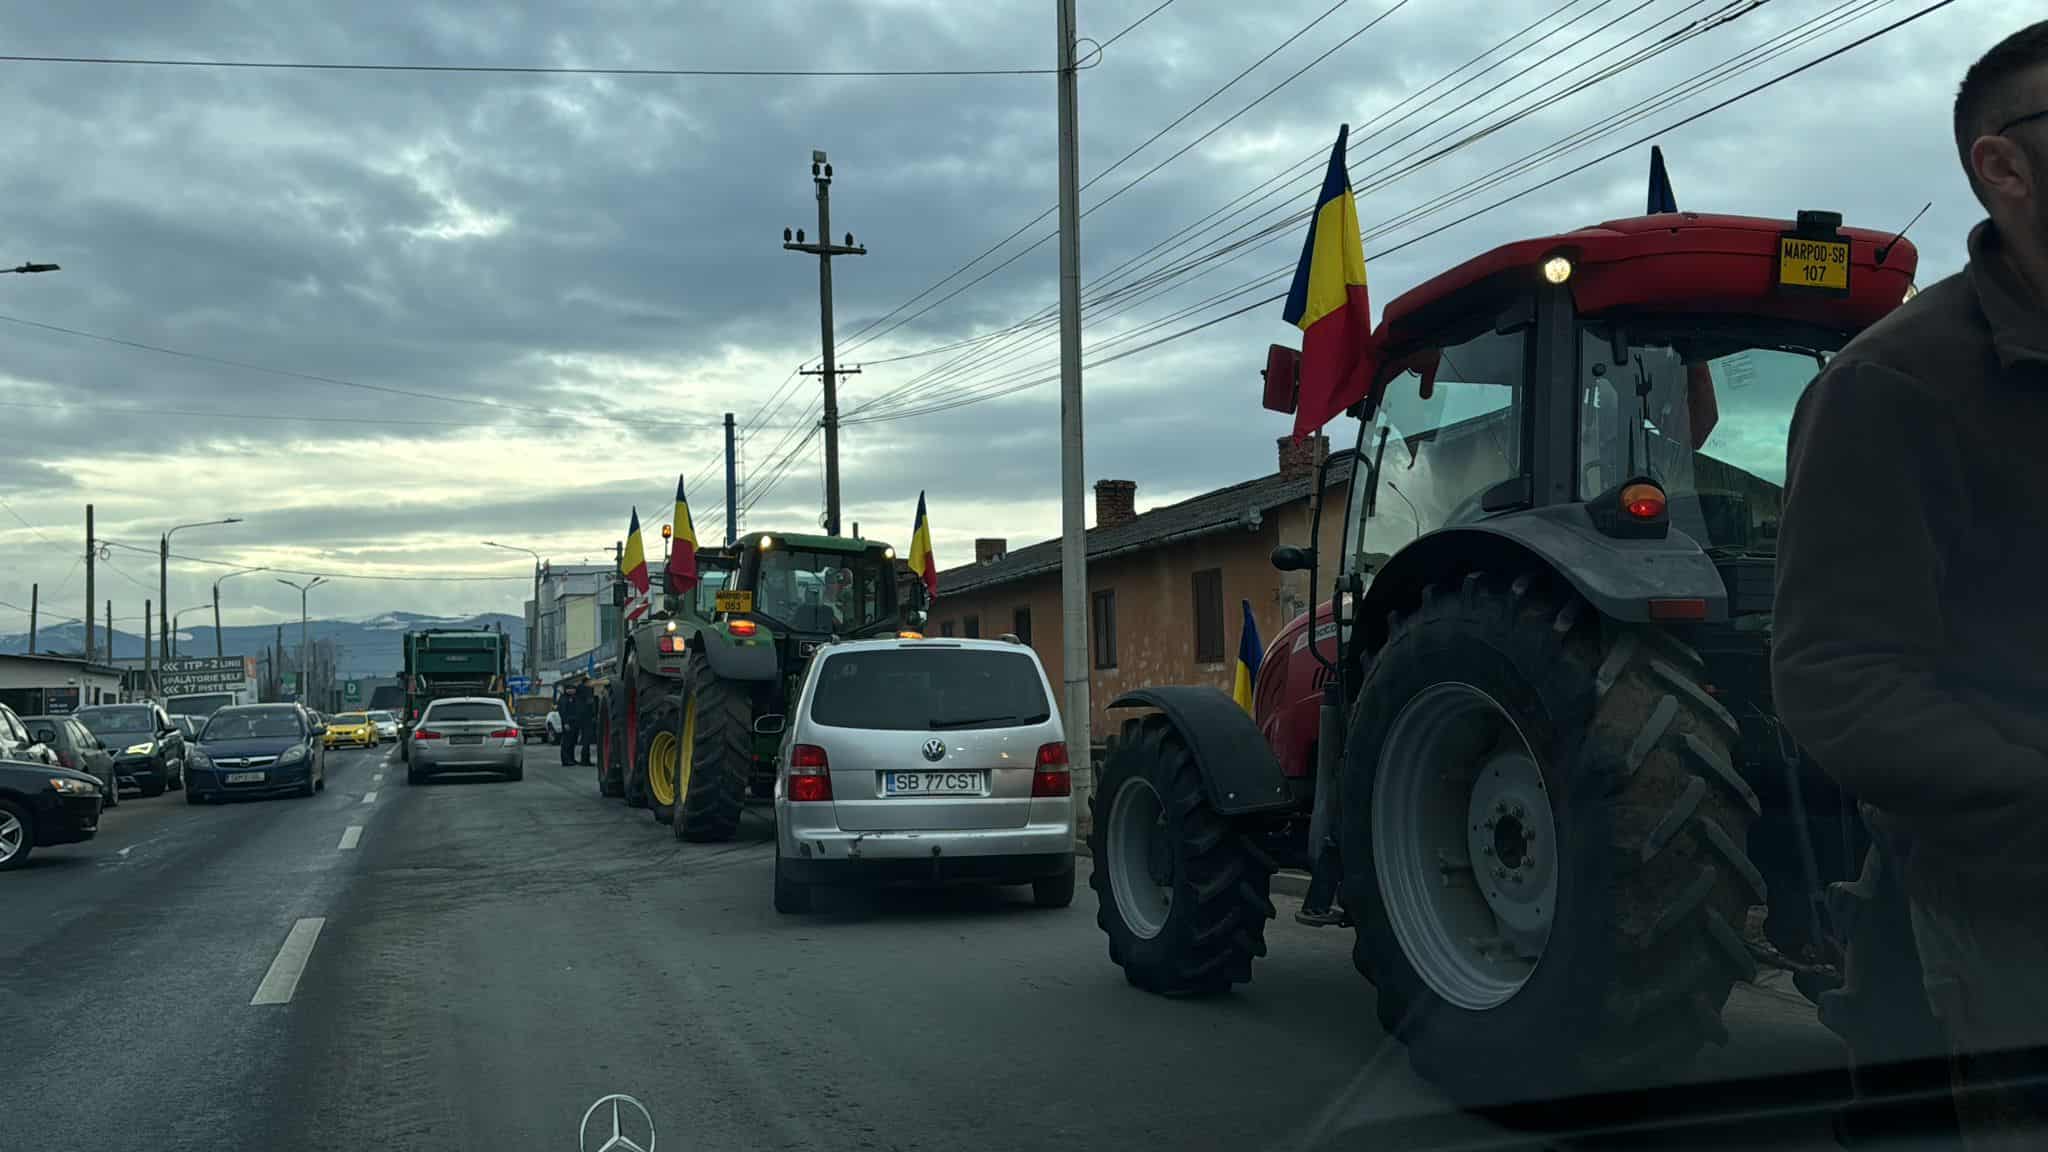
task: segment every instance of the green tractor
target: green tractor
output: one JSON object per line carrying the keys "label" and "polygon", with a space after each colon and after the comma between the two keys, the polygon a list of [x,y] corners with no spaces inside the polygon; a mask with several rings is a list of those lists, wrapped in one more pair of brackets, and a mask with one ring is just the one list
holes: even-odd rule
{"label": "green tractor", "polygon": [[634,628],[623,655],[619,680],[624,692],[601,700],[600,730],[608,735],[600,781],[611,781],[629,805],[647,807],[683,841],[726,841],[735,836],[745,799],[771,797],[784,715],[812,655],[830,641],[888,635],[922,620],[922,612],[904,605],[894,548],[859,538],[756,532],[743,537],[728,551],[700,553],[700,584],[695,594]]}

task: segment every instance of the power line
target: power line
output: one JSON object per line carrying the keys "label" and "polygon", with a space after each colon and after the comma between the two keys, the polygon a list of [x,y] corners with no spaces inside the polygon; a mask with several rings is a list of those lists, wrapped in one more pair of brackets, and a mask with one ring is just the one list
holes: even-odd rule
{"label": "power line", "polygon": [[[485,427],[475,420],[434,420],[407,416],[401,423],[387,417],[356,417],[301,414],[264,414],[181,408],[78,404],[67,402],[42,403],[19,401],[0,401],[0,408],[50,411],[63,413],[84,412],[117,415],[167,416],[255,422],[361,424],[391,427],[397,422],[407,426]],[[722,423],[688,426],[705,430],[722,429]]]}
{"label": "power line", "polygon": [[491,65],[446,65],[332,62],[227,60],[184,58],[34,55],[0,54],[0,62],[238,70],[283,70],[344,72],[566,76],[723,78],[921,78],[1034,76],[1056,74],[1056,68],[832,69],[758,68],[657,68]]}
{"label": "power line", "polygon": [[585,419],[641,427],[667,427],[699,430],[723,426],[719,424],[697,424],[511,404],[490,399],[456,396],[361,382],[338,377],[280,368],[189,351],[1,314],[0,322],[193,361],[218,365],[296,380],[487,409],[498,412],[537,415],[566,419]]}
{"label": "power line", "polygon": [[[531,575],[509,576],[426,574],[368,574],[328,571],[303,570],[270,565],[254,566],[207,557],[170,553],[172,559],[246,571],[261,570],[280,574],[343,580],[416,582],[531,581]],[[102,539],[110,546],[138,553],[157,554],[157,549],[141,547],[109,539]]]}
{"label": "power line", "polygon": [[1175,0],[1164,0],[1101,43],[1090,56],[1098,56],[1127,35],[1134,31],[1173,3]]}
{"label": "power line", "polygon": [[[1932,4],[1894,22],[1666,126],[1426,232],[1410,238],[1372,255],[1369,260],[1381,259],[1614,158],[1637,149],[1653,139],[1690,124],[1866,44],[1955,2],[1951,0],[1936,0]],[[1145,352],[1236,317],[1285,299],[1285,291],[1261,298],[1168,335],[1089,363],[1091,368]],[[847,423],[879,422],[944,411],[1034,387],[1058,378],[1056,373],[1029,380],[995,392],[885,415],[848,419]]]}

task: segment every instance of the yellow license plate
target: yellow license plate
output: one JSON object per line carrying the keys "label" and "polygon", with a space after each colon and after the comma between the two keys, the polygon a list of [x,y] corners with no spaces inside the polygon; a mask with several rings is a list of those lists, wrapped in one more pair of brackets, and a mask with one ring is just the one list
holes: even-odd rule
{"label": "yellow license plate", "polygon": [[744,613],[753,611],[753,593],[749,590],[718,591],[715,596],[715,610],[719,612],[732,613]]}
{"label": "yellow license plate", "polygon": [[1843,293],[1849,289],[1850,245],[1846,240],[1813,239],[1789,235],[1780,236],[1778,260],[1778,283],[1781,288],[1811,289]]}

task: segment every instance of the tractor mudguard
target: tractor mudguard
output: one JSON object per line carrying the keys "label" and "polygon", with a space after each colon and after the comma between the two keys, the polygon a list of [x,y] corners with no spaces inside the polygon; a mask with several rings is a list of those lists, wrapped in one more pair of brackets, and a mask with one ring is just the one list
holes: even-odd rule
{"label": "tractor mudguard", "polygon": [[694,638],[694,644],[705,656],[711,670],[718,678],[729,681],[774,681],[779,674],[779,663],[773,643],[736,644],[722,630],[704,629]]}
{"label": "tractor mudguard", "polygon": [[1175,685],[1146,688],[1126,693],[1109,703],[1108,708],[1153,707],[1162,713],[1185,740],[1193,755],[1212,808],[1221,815],[1232,816],[1291,809],[1295,806],[1282,771],[1251,716],[1224,694],[1207,686]]}
{"label": "tractor mudguard", "polygon": [[1602,534],[1594,525],[1583,504],[1562,504],[1519,512],[1439,530],[1402,549],[1372,577],[1365,594],[1360,617],[1369,647],[1377,648],[1384,639],[1388,611],[1417,602],[1422,586],[1446,576],[1482,568],[1498,570],[1527,569],[1540,565],[1557,573],[1604,616],[1620,622],[1650,623],[1652,600],[1704,600],[1706,621],[1727,619],[1727,592],[1719,573],[1697,543],[1674,526],[1662,539],[1623,539]]}

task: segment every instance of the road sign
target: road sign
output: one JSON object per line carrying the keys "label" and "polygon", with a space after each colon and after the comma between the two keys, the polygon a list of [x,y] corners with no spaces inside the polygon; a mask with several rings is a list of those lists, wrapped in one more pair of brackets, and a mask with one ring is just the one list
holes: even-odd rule
{"label": "road sign", "polygon": [[282,691],[287,694],[297,693],[297,673],[293,671],[286,671],[282,674],[281,683]]}
{"label": "road sign", "polygon": [[245,658],[238,656],[222,658],[177,658],[163,661],[159,673],[159,690],[166,696],[188,695],[213,692],[233,691],[245,686]]}
{"label": "road sign", "polygon": [[509,691],[515,695],[521,695],[529,693],[534,686],[532,678],[520,675],[506,677],[506,684]]}
{"label": "road sign", "polygon": [[361,697],[361,691],[359,682],[355,680],[344,681],[343,690],[343,697],[346,702],[354,703],[359,701]]}

